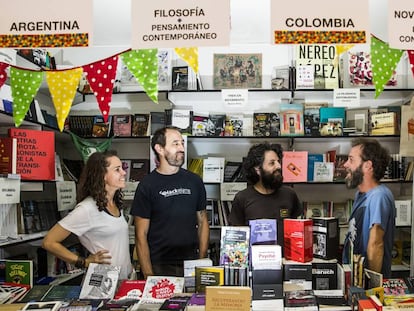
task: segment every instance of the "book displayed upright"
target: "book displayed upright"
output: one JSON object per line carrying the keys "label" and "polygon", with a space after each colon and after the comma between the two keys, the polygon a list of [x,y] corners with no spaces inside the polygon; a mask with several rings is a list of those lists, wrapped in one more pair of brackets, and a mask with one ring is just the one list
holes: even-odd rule
{"label": "book displayed upright", "polygon": [[192,110],[188,109],[172,109],[171,121],[171,125],[179,128],[182,134],[187,135],[191,135],[192,131],[192,117],[193,113]]}
{"label": "book displayed upright", "polygon": [[249,268],[249,256],[250,234],[250,227],[246,226],[223,226],[221,229],[220,252],[220,265],[225,265]]}
{"label": "book displayed upright", "polygon": [[327,260],[337,258],[338,254],[339,236],[339,230],[338,219],[333,217],[312,217],[313,223],[313,255],[315,258],[319,258]]}
{"label": "book displayed upright", "polygon": [[217,286],[224,285],[224,266],[199,266],[195,268],[195,291],[198,293],[205,293],[206,287],[209,286]]}
{"label": "book displayed upright", "polygon": [[274,219],[257,219],[249,221],[250,233],[250,245],[265,244],[277,244],[277,221]]}
{"label": "book displayed upright", "polygon": [[114,136],[123,137],[129,137],[133,135],[131,135],[132,127],[132,121],[133,117],[129,114],[124,114],[126,115],[114,115],[113,118],[113,132]]}
{"label": "book displayed upright", "polygon": [[188,90],[189,84],[188,86],[189,80],[189,67],[187,66],[174,66],[176,67],[172,67],[172,77],[171,75],[172,82],[172,90],[177,91]]}
{"label": "book displayed upright", "polygon": [[280,114],[279,112],[280,120],[280,136],[304,136],[304,130],[303,109],[303,105],[300,103],[293,103],[289,104],[282,103],[280,106]]}
{"label": "book displayed upright", "polygon": [[17,152],[17,140],[16,138],[6,137],[0,137],[0,174],[16,174]]}
{"label": "book displayed upright", "polygon": [[17,128],[9,128],[9,136],[12,137],[17,138],[17,154],[18,152],[17,161],[16,172],[21,175],[21,180],[55,180],[55,144],[50,142],[55,142],[55,137],[54,132],[48,131],[42,131]]}
{"label": "book displayed upright", "polygon": [[284,182],[306,182],[308,177],[308,151],[283,151],[282,172]]}
{"label": "book displayed upright", "polygon": [[112,116],[108,116],[108,118],[107,122],[105,122],[104,117],[100,115],[94,117],[93,121],[92,132],[92,137],[108,137],[111,135],[112,125]]}
{"label": "book displayed upright", "polygon": [[5,280],[7,283],[16,284],[27,285],[31,287],[33,286],[34,278],[33,261],[29,260],[7,259],[5,262]]}
{"label": "book displayed upright", "polygon": [[131,133],[133,137],[147,136],[149,132],[149,124],[150,114],[144,113],[137,113],[139,114],[134,114],[132,118],[132,128]]}

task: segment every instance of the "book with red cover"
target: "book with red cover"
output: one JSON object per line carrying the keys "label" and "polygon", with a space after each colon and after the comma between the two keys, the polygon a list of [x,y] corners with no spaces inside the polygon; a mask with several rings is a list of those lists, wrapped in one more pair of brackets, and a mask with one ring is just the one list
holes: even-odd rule
{"label": "book with red cover", "polygon": [[120,284],[115,294],[114,298],[115,300],[126,299],[137,299],[137,300],[141,299],[144,289],[146,281],[144,280],[123,280]]}
{"label": "book with red cover", "polygon": [[306,182],[308,175],[308,151],[284,151],[283,154],[282,168],[283,182]]}
{"label": "book with red cover", "polygon": [[9,136],[17,138],[17,156],[16,173],[21,175],[21,180],[55,180],[55,136],[53,131],[45,131],[16,128],[9,128]]}
{"label": "book with red cover", "polygon": [[312,219],[284,219],[284,255],[287,260],[292,260],[300,262],[310,262],[313,258],[313,223]]}
{"label": "book with red cover", "polygon": [[9,137],[0,137],[0,174],[10,174],[8,173],[16,174],[16,168],[17,146],[17,139]]}
{"label": "book with red cover", "polygon": [[127,114],[125,115],[117,115],[113,116],[113,132],[114,136],[123,137],[128,137],[132,136],[132,115]]}

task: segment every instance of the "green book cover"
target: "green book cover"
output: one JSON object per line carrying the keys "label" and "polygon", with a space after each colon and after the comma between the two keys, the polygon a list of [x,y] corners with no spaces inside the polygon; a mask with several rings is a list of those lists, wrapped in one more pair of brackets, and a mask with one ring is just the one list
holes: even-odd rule
{"label": "green book cover", "polygon": [[33,286],[33,262],[30,260],[6,260],[6,282],[26,285]]}

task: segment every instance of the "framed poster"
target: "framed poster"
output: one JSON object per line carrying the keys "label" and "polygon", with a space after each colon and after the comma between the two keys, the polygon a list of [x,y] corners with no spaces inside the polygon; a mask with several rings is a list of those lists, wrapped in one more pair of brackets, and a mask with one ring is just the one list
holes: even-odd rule
{"label": "framed poster", "polygon": [[213,75],[213,84],[215,89],[240,88],[247,88],[249,89],[262,87],[262,54],[214,54]]}

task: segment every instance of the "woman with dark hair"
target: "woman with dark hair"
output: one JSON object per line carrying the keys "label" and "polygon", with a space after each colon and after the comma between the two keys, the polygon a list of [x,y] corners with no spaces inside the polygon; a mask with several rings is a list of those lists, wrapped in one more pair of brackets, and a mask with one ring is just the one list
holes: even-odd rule
{"label": "woman with dark hair", "polygon": [[[128,225],[123,214],[122,190],[125,186],[125,179],[126,173],[122,168],[122,163],[115,151],[111,150],[104,152],[95,152],[89,158],[82,172],[78,186],[77,201],[78,203],[74,210],[56,224],[45,237],[42,244],[43,248],[57,257],[80,268],[87,268],[90,263],[109,264],[121,267],[120,279],[127,279],[132,270],[129,247]],[[81,244],[87,249],[90,254],[86,259],[72,252],[61,243],[72,233],[77,235]]]}

